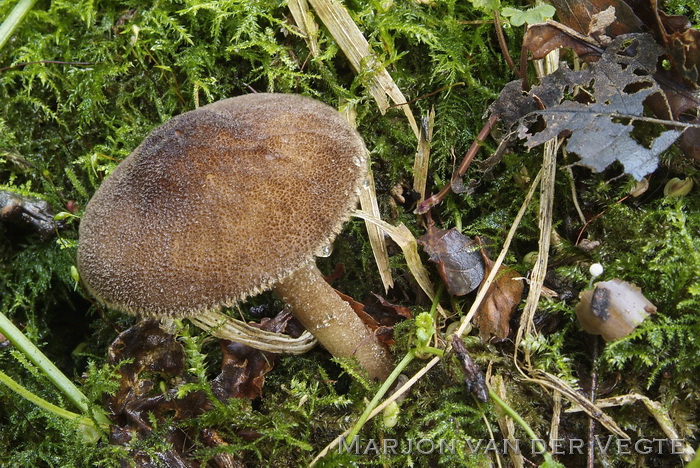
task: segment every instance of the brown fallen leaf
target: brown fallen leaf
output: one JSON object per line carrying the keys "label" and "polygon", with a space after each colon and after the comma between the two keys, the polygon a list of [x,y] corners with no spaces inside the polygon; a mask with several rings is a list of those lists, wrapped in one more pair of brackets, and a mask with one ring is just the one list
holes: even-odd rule
{"label": "brown fallen leaf", "polygon": [[[400,316],[401,317],[408,319],[414,318],[413,317],[411,310],[407,307],[391,303],[387,300],[381,296],[373,293],[376,298],[381,309],[384,313],[383,316],[389,316],[388,320],[392,320],[393,321],[392,325],[401,320]],[[385,320],[380,320],[384,323],[385,323]]]}
{"label": "brown fallen leaf", "polygon": [[337,290],[336,293],[345,301],[349,304],[355,313],[359,316],[362,321],[376,336],[380,342],[387,346],[392,346],[396,343],[393,338],[393,325],[397,322],[392,322],[386,323],[377,319],[374,315],[367,312],[364,304],[355,300],[351,297]]}
{"label": "brown fallen leaf", "polygon": [[[266,374],[274,368],[275,354],[264,352],[243,344],[226,340],[221,340],[220,345],[223,357],[222,364],[222,371],[212,382],[212,390],[217,399],[224,400],[231,398],[241,398],[254,399],[261,396]],[[249,325],[268,331],[278,333],[288,333],[295,337],[300,336],[303,330],[289,311],[284,311],[274,317],[262,319],[259,325],[253,323]]]}
{"label": "brown fallen leaf", "polygon": [[[134,438],[144,439],[152,433],[151,417],[161,421],[168,417],[179,420],[197,416],[212,407],[204,392],[191,392],[183,398],[176,398],[176,386],[185,369],[185,350],[174,336],[162,330],[155,319],[139,322],[120,334],[111,345],[108,351],[108,362],[115,365],[127,359],[131,362],[121,364],[118,369],[120,377],[120,388],[115,394],[106,396],[106,406],[114,415],[110,418],[115,424],[110,427],[110,444],[130,446]],[[137,448],[132,449],[130,453],[131,464],[121,466],[135,466],[139,468],[155,467],[159,461],[167,466],[195,466],[188,453],[180,448],[191,444],[185,443],[188,436],[176,427],[172,427],[164,436],[172,448],[162,450],[153,455]],[[161,383],[170,389],[164,391],[159,387]]]}
{"label": "brown fallen leaf", "polygon": [[418,242],[429,256],[430,261],[436,263],[438,271],[445,284],[448,293],[454,296],[463,296],[473,291],[482,283],[484,276],[484,263],[479,252],[480,248],[476,241],[462,234],[454,228],[447,230],[441,230],[429,224],[427,233],[418,239]]}
{"label": "brown fallen leaf", "polygon": [[[181,384],[187,381],[185,370],[185,350],[175,337],[161,329],[158,320],[148,320],[139,322],[120,334],[108,349],[108,363],[119,366],[120,386],[117,392],[104,398],[106,405],[112,414],[111,420],[115,423],[110,429],[110,443],[117,445],[135,446],[133,439],[143,439],[151,435],[153,420],[161,422],[167,419],[176,422],[194,418],[212,408],[213,404],[204,390],[191,391],[183,397],[178,396]],[[247,346],[222,340],[221,344],[223,356],[221,373],[211,382],[212,392],[220,400],[231,398],[256,398],[261,395],[265,375],[273,368],[275,355],[259,351]],[[166,466],[199,467],[193,459],[192,448],[196,446],[195,440],[201,440],[209,447],[226,444],[211,428],[198,431],[184,431],[176,424],[170,424],[164,436],[172,448],[152,454],[136,448],[130,451],[131,466],[142,468],[160,466],[156,461]],[[282,312],[275,317],[263,319],[257,326],[268,331],[299,336],[303,330],[288,312]],[[214,460],[216,466],[235,467],[243,466],[231,455],[222,455]],[[251,431],[243,427],[238,430],[243,434]]]}
{"label": "brown fallen leaf", "polygon": [[[524,288],[522,281],[515,278],[521,277],[518,272],[502,264],[496,278],[489,288],[485,297],[474,318],[474,322],[479,330],[479,335],[483,343],[489,341],[492,335],[497,342],[506,339],[510,330],[509,322],[512,315],[520,301]],[[485,273],[487,277],[495,264],[482,249],[481,252],[485,266]]]}

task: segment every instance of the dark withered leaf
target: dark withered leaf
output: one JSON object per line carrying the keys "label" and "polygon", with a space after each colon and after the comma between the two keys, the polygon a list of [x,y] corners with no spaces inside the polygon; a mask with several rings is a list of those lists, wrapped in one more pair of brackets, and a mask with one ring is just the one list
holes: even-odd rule
{"label": "dark withered leaf", "polygon": [[379,341],[388,346],[392,346],[396,343],[393,338],[393,326],[396,322],[396,320],[384,321],[377,313],[371,314],[365,310],[365,304],[355,300],[351,297],[341,292],[336,290],[336,292],[342,299],[348,303],[353,310],[367,327],[373,332]]}
{"label": "dark withered leaf", "polygon": [[220,345],[223,357],[222,364],[222,372],[212,381],[212,390],[215,396],[221,400],[229,398],[243,398],[254,399],[261,396],[264,383],[264,377],[273,367],[273,357],[265,353],[240,343],[225,340],[221,340]]}
{"label": "dark withered leaf", "polygon": [[[693,28],[687,17],[668,15],[658,8],[657,0],[586,0],[582,1],[564,0],[553,0],[559,20],[562,24],[585,36],[590,34],[591,25],[595,17],[611,7],[615,7],[615,19],[605,28],[605,33],[612,38],[628,33],[649,32],[659,46],[663,47],[663,58],[668,62],[668,69],[655,71],[654,77],[665,94],[665,99],[653,99],[647,103],[656,116],[663,119],[670,119],[691,123],[700,123],[699,111],[700,99],[697,93],[700,74],[700,31]],[[549,31],[527,31],[524,43],[532,37],[533,42],[527,48],[538,58],[559,46],[569,47],[586,60],[595,60],[595,54],[582,48],[570,39],[562,38],[563,32],[558,33],[549,25]],[[686,156],[700,160],[700,129],[689,128],[681,135],[678,145]],[[534,25],[541,29],[543,25]],[[571,42],[567,45],[562,43],[567,41]]]}
{"label": "dark withered leaf", "polygon": [[[680,136],[681,132],[674,130],[665,131],[651,141],[648,148],[633,138],[634,118],[643,116],[645,99],[662,90],[652,77],[662,50],[648,34],[631,34],[617,37],[605,51],[600,60],[581,72],[574,72],[565,68],[552,78],[545,77],[540,87],[561,86],[563,74],[567,77],[571,93],[573,85],[589,89],[591,99],[586,102],[566,100],[542,110],[537,110],[521,121],[519,137],[527,140],[526,146],[530,148],[541,144],[565,132],[571,133],[567,146],[568,150],[577,154],[581,159],[580,163],[596,171],[602,171],[615,161],[622,163],[625,172],[640,180],[657,167],[659,154],[664,151]],[[530,121],[536,116],[541,117],[547,126],[540,131],[531,132],[525,120]]]}
{"label": "dark withered leaf", "polygon": [[497,98],[489,108],[489,113],[497,116],[506,129],[510,129],[517,121],[533,111],[537,110],[537,105],[536,100],[522,89],[522,80],[515,80],[506,84]]}
{"label": "dark withered leaf", "polygon": [[185,366],[185,352],[181,344],[171,335],[162,330],[157,320],[148,320],[139,322],[122,333],[113,341],[108,350],[108,363],[117,364],[129,359],[131,362],[119,365],[120,380],[120,388],[115,394],[107,397],[108,407],[114,415],[134,414],[139,412],[142,406],[150,406],[153,402],[148,399],[149,393],[154,389],[154,375],[163,378],[171,378],[181,375]]}
{"label": "dark withered leaf", "polygon": [[5,190],[0,190],[0,222],[11,224],[21,229],[25,232],[29,232],[37,234],[40,238],[44,240],[48,239],[54,235],[57,228],[62,228],[62,223],[54,221],[52,209],[46,201],[40,199],[22,196]]}
{"label": "dark withered leaf", "polygon": [[523,40],[523,49],[529,51],[533,59],[539,59],[543,58],[551,51],[558,48],[568,48],[572,50],[584,61],[592,61],[597,59],[601,55],[603,50],[595,41],[585,37],[580,37],[572,34],[555,22],[549,22],[531,25],[527,30]]}
{"label": "dark withered leaf", "polygon": [[[520,277],[519,273],[509,267],[501,265],[495,280],[491,285],[483,301],[475,315],[474,322],[479,330],[479,335],[483,343],[489,341],[493,335],[498,341],[506,339],[510,330],[510,319],[520,301],[524,288],[522,281],[516,278]],[[485,273],[488,277],[495,263],[481,250],[485,267]]]}
{"label": "dark withered leaf", "polygon": [[[197,417],[214,406],[206,393],[200,390],[188,392],[184,397],[178,397],[179,386],[186,381],[185,366],[185,350],[174,336],[161,329],[158,320],[148,320],[139,322],[119,335],[108,349],[108,362],[119,366],[120,388],[115,394],[106,396],[106,404],[112,413],[113,424],[110,429],[110,444],[139,447],[132,439],[144,439],[152,434],[152,420],[163,421],[167,418],[177,422]],[[272,367],[274,355],[266,355],[252,348],[242,349],[225,342],[222,346],[224,354],[221,374],[211,383],[214,394],[221,399],[236,397],[254,398],[260,395],[265,375]],[[199,432],[185,432],[176,425],[171,425],[165,433],[165,438],[172,448],[147,453],[137,448],[130,449],[130,465],[142,468],[156,466],[199,467],[191,450],[196,444],[193,439],[200,439],[209,447],[226,444],[212,429],[204,429]],[[283,332],[291,330],[300,335],[301,329],[291,318],[291,314],[285,312],[274,318],[263,320],[260,327],[270,331]],[[215,456],[216,466],[226,466],[239,467],[243,465],[232,456]]]}
{"label": "dark withered leaf", "polygon": [[391,303],[386,299],[379,295],[373,293],[378,302],[382,309],[384,311],[388,314],[394,315],[394,319],[393,324],[400,320],[399,316],[406,319],[411,319],[413,316],[410,309],[407,307]]}
{"label": "dark withered leaf", "polygon": [[620,0],[551,0],[550,4],[556,8],[558,20],[569,27],[584,35],[588,35],[592,29],[591,24],[596,16],[610,7],[614,7],[616,20],[606,28],[606,32],[609,36],[614,37],[624,34],[640,31],[643,24],[641,20],[635,14],[633,8],[624,1]]}
{"label": "dark withered leaf", "polygon": [[[139,322],[120,334],[109,347],[108,354],[109,364],[119,364],[120,388],[115,394],[106,396],[106,405],[112,413],[111,419],[115,423],[110,429],[110,443],[120,445],[131,445],[133,438],[143,439],[152,433],[151,418],[162,420],[166,417],[180,420],[197,416],[212,407],[206,396],[202,391],[191,392],[183,398],[176,398],[178,382],[182,381],[185,368],[185,350],[175,337],[161,329],[157,320],[148,320]],[[179,449],[189,445],[183,432],[174,427],[165,434],[167,441],[172,443],[173,448],[149,454],[135,448],[129,453],[135,467],[167,466],[182,467],[197,466],[188,453]],[[161,381],[168,390],[163,392],[159,386]]]}
{"label": "dark withered leaf", "polygon": [[462,365],[462,371],[465,377],[464,382],[467,390],[475,395],[478,399],[484,403],[488,401],[488,390],[483,373],[471,358],[463,342],[459,336],[454,336],[452,346],[455,353]]}
{"label": "dark withered leaf", "polygon": [[[222,365],[222,371],[212,382],[212,390],[215,396],[221,400],[232,398],[241,398],[254,399],[261,396],[266,374],[273,368],[275,359],[274,354],[261,351],[240,343],[225,340],[221,340],[220,344],[223,356]],[[302,331],[289,311],[284,311],[274,317],[261,320],[260,324],[250,324],[264,330],[277,333],[288,333],[298,337]]]}
{"label": "dark withered leaf", "polygon": [[429,225],[427,234],[420,237],[418,241],[429,256],[430,261],[436,263],[438,271],[445,284],[450,295],[459,296],[467,294],[475,290],[482,283],[484,276],[484,264],[479,252],[480,248],[476,241],[465,236],[455,229],[442,230]]}

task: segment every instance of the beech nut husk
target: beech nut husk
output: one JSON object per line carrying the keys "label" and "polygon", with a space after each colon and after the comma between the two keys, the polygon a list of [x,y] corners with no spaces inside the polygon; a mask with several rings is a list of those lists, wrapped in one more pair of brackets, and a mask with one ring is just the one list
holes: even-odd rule
{"label": "beech nut husk", "polygon": [[687,195],[692,189],[694,184],[692,178],[681,179],[677,178],[671,178],[666,184],[664,188],[664,196],[669,197],[682,197]]}
{"label": "beech nut husk", "polygon": [[582,291],[579,296],[580,301],[575,310],[579,322],[584,330],[592,334],[601,335],[608,342],[618,340],[628,335],[651,314],[656,313],[656,308],[641,292],[639,287],[631,283],[618,279],[613,279],[608,281],[594,283],[594,288]]}

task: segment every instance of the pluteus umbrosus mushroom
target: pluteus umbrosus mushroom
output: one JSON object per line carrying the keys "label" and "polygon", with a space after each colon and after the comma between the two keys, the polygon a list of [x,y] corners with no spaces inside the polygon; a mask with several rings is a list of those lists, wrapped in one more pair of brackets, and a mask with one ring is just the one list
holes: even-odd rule
{"label": "pluteus umbrosus mushroom", "polygon": [[273,289],[293,310],[296,317],[336,357],[355,357],[373,379],[384,379],[392,368],[390,354],[353,311],[324,280],[313,258],[333,241],[356,204],[359,187],[366,178],[366,149],[360,135],[331,107],[310,98],[286,94],[252,94],[219,101],[175,117],[154,130],[104,181],[86,208],[80,226],[78,265],[81,277],[91,294],[109,307],[132,314],[161,317],[196,317],[199,313],[233,305],[264,290]]}

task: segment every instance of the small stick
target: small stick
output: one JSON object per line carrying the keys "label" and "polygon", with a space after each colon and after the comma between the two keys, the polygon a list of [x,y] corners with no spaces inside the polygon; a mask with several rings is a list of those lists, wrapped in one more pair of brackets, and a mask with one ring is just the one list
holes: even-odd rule
{"label": "small stick", "polygon": [[481,130],[465,155],[459,166],[451,178],[450,182],[437,193],[419,204],[416,210],[416,214],[424,214],[442,201],[445,197],[452,189],[452,183],[463,177],[481,146],[483,142],[488,136],[493,127],[498,120],[497,115],[491,115],[489,119]]}
{"label": "small stick", "polygon": [[510,69],[516,76],[520,76],[520,72],[518,69],[509,53],[501,25],[501,21],[500,16],[498,10],[494,10],[494,20],[496,34],[498,41],[500,47],[503,54],[504,58]]}
{"label": "small stick", "polygon": [[[595,438],[596,420],[589,416],[587,454],[587,468],[593,468],[595,460]],[[597,369],[596,362],[598,358],[598,343],[597,336],[593,337],[592,361],[591,378],[590,401],[595,404],[597,389]]]}

